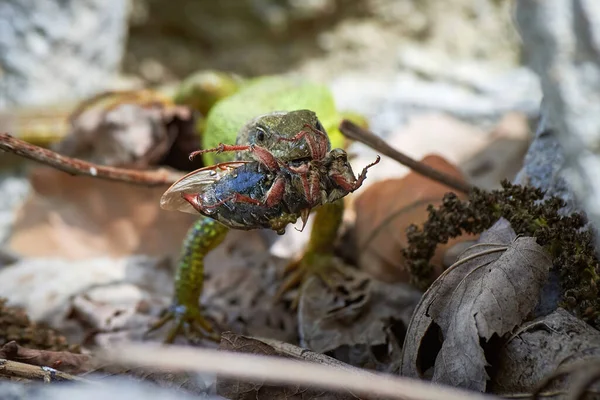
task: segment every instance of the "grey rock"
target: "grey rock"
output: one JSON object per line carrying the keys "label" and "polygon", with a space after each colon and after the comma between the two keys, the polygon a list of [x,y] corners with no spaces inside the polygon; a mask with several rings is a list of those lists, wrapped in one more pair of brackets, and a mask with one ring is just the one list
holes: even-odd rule
{"label": "grey rock", "polygon": [[109,81],[118,70],[122,59],[127,25],[127,0],[55,0],[40,2],[29,0],[5,0],[0,3],[0,87],[0,109],[21,105],[39,105],[60,100],[70,100],[88,96],[104,89]]}
{"label": "grey rock", "polygon": [[544,1],[524,0],[517,2],[516,21],[522,35],[524,51],[530,65],[540,78],[548,114],[549,124],[554,130],[555,137],[563,151],[565,179],[586,212],[591,224],[597,229],[600,225],[600,180],[597,172],[600,167],[600,3],[595,0],[550,0]]}
{"label": "grey rock", "polygon": [[560,211],[566,215],[573,212],[582,211],[571,189],[568,185],[562,173],[564,169],[565,159],[563,150],[556,136],[556,130],[551,128],[549,124],[548,112],[543,107],[534,138],[525,157],[523,168],[517,175],[514,181],[517,184],[534,186],[546,191],[546,197],[553,196],[559,197],[566,202],[566,206]]}
{"label": "grey rock", "polygon": [[[0,270],[0,293],[9,300],[10,304],[24,307],[32,320],[46,322],[55,327],[64,326],[72,307],[80,304],[74,302],[80,295],[92,294],[87,300],[97,305],[97,301],[103,300],[101,307],[97,306],[96,314],[109,313],[105,310],[134,310],[137,304],[153,294],[169,296],[172,289],[172,272],[163,266],[164,260],[139,255],[122,258],[112,258],[108,257],[78,260],[55,258],[24,258]],[[126,318],[135,317],[132,313],[125,313]],[[116,321],[123,326],[127,321]],[[107,299],[105,293],[109,293],[113,296]]]}
{"label": "grey rock", "polygon": [[27,179],[22,171],[4,170],[0,172],[0,193],[3,193],[0,197],[0,245],[8,239],[15,219],[15,213],[18,207],[29,193],[30,185]]}
{"label": "grey rock", "polygon": [[412,50],[401,52],[397,72],[387,76],[377,76],[361,74],[344,74],[332,81],[331,85],[338,107],[343,110],[352,110],[361,113],[369,118],[371,129],[384,137],[401,127],[414,115],[435,112],[443,112],[488,130],[494,125],[508,112],[519,111],[531,118],[537,117],[541,95],[539,80],[529,68],[499,68],[495,65],[478,61],[450,61],[446,56],[425,51]]}
{"label": "grey rock", "polygon": [[[102,380],[100,384],[90,384],[80,383],[53,385],[38,383],[32,383],[26,384],[10,382],[0,382],[1,399],[12,400],[56,400],[69,398],[75,400],[98,400],[102,399],[123,400],[128,399],[167,400],[189,400],[196,399],[200,397],[180,391],[161,388],[152,384],[121,378],[107,378]],[[208,400],[224,400],[219,396],[203,396],[202,398]]]}

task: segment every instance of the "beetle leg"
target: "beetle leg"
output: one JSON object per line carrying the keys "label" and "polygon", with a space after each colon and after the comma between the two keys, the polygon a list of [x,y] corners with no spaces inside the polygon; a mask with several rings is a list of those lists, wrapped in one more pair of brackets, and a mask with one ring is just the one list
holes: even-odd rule
{"label": "beetle leg", "polygon": [[309,166],[306,164],[302,165],[298,167],[287,166],[289,170],[297,174],[301,179],[304,191],[304,197],[312,207],[319,205],[320,201],[320,179],[317,173],[310,174]]}
{"label": "beetle leg", "polygon": [[254,154],[257,160],[264,165],[271,171],[275,171],[279,169],[279,162],[269,150],[260,146],[252,145],[229,145],[221,143],[218,147],[209,149],[198,150],[193,152],[189,155],[190,160],[199,155],[211,152],[221,153],[223,152],[244,151],[248,151]]}
{"label": "beetle leg", "polygon": [[311,131],[303,130],[291,138],[279,137],[277,141],[297,142],[304,138],[308,144],[311,154],[311,159],[317,160],[321,160],[326,157],[329,140],[327,134],[315,128],[308,123],[303,126]]}
{"label": "beetle leg", "polygon": [[282,200],[285,193],[285,179],[280,175],[275,178],[275,179],[271,187],[268,191],[265,197],[265,206],[271,207],[278,203]]}
{"label": "beetle leg", "polygon": [[310,197],[311,187],[308,180],[308,174],[309,168],[307,164],[302,165],[298,167],[288,166],[289,170],[299,176],[301,180],[304,192],[304,197],[310,201]]}
{"label": "beetle leg", "polygon": [[350,181],[345,177],[341,174],[331,174],[331,177],[336,183],[339,186],[344,190],[348,192],[352,192],[358,189],[362,184],[366,178],[367,170],[373,166],[379,163],[380,159],[378,155],[376,161],[366,166],[362,171],[358,178],[353,182]]}

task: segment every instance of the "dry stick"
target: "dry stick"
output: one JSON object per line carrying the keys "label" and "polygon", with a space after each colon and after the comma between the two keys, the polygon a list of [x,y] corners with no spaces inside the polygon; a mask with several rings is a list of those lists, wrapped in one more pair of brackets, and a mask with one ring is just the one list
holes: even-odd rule
{"label": "dry stick", "polygon": [[74,158],[63,156],[53,151],[34,145],[13,137],[8,134],[4,133],[0,135],[0,149],[52,167],[72,175],[80,175],[94,177],[107,180],[122,182],[151,187],[171,184],[181,177],[182,174],[170,172],[164,169],[155,171],[144,171],[98,165]]}
{"label": "dry stick", "polygon": [[286,359],[278,357],[234,353],[225,351],[177,346],[134,345],[132,344],[104,349],[96,355],[109,362],[119,363],[151,368],[162,368],[173,370],[191,371],[265,382],[271,384],[281,384],[302,385],[340,391],[348,390],[354,393],[371,397],[378,396],[388,399],[421,400],[489,400],[498,398],[479,393],[467,391],[447,386],[441,386],[417,380],[359,370],[355,372],[310,362]]}
{"label": "dry stick", "polygon": [[439,171],[411,158],[389,146],[385,141],[371,132],[362,128],[348,120],[343,120],[339,127],[340,131],[347,137],[360,142],[385,155],[391,158],[415,172],[433,180],[437,181],[451,188],[461,192],[468,193],[473,189],[473,186],[463,181]]}
{"label": "dry stick", "polygon": [[74,381],[91,383],[91,381],[65,373],[52,368],[46,367],[35,366],[19,362],[4,359],[0,359],[0,375],[10,377],[15,377],[33,380],[40,380],[49,383],[55,381]]}

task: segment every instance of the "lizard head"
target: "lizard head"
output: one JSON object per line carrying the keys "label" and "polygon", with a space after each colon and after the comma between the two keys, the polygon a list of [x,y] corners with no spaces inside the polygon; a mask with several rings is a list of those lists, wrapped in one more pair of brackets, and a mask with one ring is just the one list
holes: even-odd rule
{"label": "lizard head", "polygon": [[[294,111],[281,111],[273,112],[256,117],[245,125],[238,134],[237,144],[253,144],[266,148],[277,158],[283,161],[306,159],[310,158],[314,151],[315,146],[324,146],[323,153],[327,152],[332,148],[324,128],[314,112],[309,110],[296,110]],[[302,132],[306,133],[302,136],[298,136]]]}

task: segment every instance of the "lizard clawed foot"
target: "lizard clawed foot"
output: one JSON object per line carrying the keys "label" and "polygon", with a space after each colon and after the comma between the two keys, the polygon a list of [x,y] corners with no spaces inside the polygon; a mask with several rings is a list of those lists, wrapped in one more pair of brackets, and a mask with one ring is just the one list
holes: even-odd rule
{"label": "lizard clawed foot", "polygon": [[333,254],[329,253],[318,253],[308,251],[303,257],[288,264],[285,269],[285,278],[274,297],[274,301],[280,300],[284,294],[295,288],[300,288],[294,298],[290,308],[295,310],[298,306],[302,293],[302,286],[311,276],[315,276],[321,280],[330,291],[336,292],[340,286],[340,282],[352,278],[348,273],[339,263],[335,262]]}
{"label": "lizard clawed foot", "polygon": [[146,336],[152,332],[161,328],[169,322],[173,322],[173,326],[169,330],[163,342],[168,344],[173,343],[176,337],[181,334],[189,340],[204,338],[209,340],[218,342],[221,336],[217,334],[213,323],[209,322],[202,313],[199,307],[190,307],[175,304],[171,306],[159,320],[152,324],[145,333]]}

